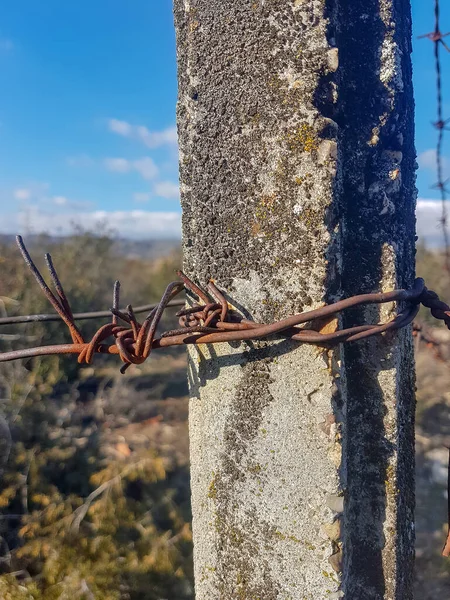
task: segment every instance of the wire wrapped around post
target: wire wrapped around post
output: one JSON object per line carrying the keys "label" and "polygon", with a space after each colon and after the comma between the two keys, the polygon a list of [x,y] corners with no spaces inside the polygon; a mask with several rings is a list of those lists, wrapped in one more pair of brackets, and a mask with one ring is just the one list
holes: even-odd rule
{"label": "wire wrapped around post", "polygon": [[[176,271],[180,280],[169,283],[159,303],[145,307],[149,311],[142,322],[138,322],[137,313],[130,304],[124,309],[120,309],[120,283],[115,281],[112,298],[112,306],[108,311],[92,313],[82,313],[83,318],[111,316],[111,321],[100,326],[90,340],[86,341],[76,323],[74,314],[50,255],[45,255],[46,263],[55,292],[50,289],[31,257],[21,237],[17,235],[17,243],[25,262],[35,278],[42,291],[56,311],[57,315],[38,315],[0,319],[0,324],[60,319],[67,325],[72,341],[66,344],[44,346],[0,353],[0,362],[47,355],[76,354],[80,363],[90,364],[96,354],[118,355],[122,363],[121,372],[125,372],[131,364],[142,364],[148,359],[153,350],[176,345],[248,341],[279,335],[297,342],[329,347],[342,343],[350,343],[373,336],[385,335],[411,324],[419,311],[420,305],[427,307],[435,318],[443,321],[450,330],[450,306],[443,302],[434,291],[427,289],[423,279],[417,277],[411,290],[400,289],[387,292],[361,294],[268,324],[255,322],[246,318],[227,301],[225,294],[211,279],[204,290],[181,271]],[[328,333],[322,333],[323,323],[344,310],[361,305],[392,303],[397,302],[397,315],[385,323],[358,325]],[[179,327],[156,335],[164,312],[171,306],[185,305],[185,301],[173,301],[183,291],[195,299],[193,306],[185,307],[178,311]],[[450,524],[449,533],[442,555],[450,556]],[[416,326],[416,337],[422,331]]]}

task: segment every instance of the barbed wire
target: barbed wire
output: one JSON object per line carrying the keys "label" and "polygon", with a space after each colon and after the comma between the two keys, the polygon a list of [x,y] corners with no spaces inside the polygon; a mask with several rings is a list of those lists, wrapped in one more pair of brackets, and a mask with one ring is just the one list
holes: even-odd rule
{"label": "barbed wire", "polygon": [[[37,322],[58,322],[62,321],[62,317],[58,314],[34,314],[32,315],[24,315],[4,317],[0,317],[0,325],[23,324]],[[86,320],[106,318],[111,318],[111,310],[105,310],[103,311],[95,311],[79,313],[73,313],[74,320]],[[133,308],[133,312],[136,314],[147,313],[156,307],[159,303],[153,303],[140,306]],[[167,306],[168,308],[184,306],[186,302],[183,300],[176,300],[168,302]],[[123,313],[126,309],[122,309]]]}
{"label": "barbed wire", "polygon": [[[260,323],[244,318],[241,313],[229,305],[222,291],[210,280],[204,290],[181,271],[176,271],[181,281],[174,281],[168,285],[159,303],[147,306],[151,309],[141,324],[137,319],[135,311],[130,304],[125,309],[119,310],[120,283],[116,281],[114,285],[112,307],[107,311],[99,311],[92,313],[79,313],[85,318],[111,316],[111,322],[101,325],[90,341],[86,341],[75,322],[76,315],[72,311],[67,297],[50,255],[46,253],[45,258],[55,293],[49,287],[28,252],[21,236],[17,236],[17,244],[27,265],[47,298],[56,310],[57,315],[30,315],[22,317],[8,317],[0,320],[0,324],[9,324],[13,322],[29,322],[34,319],[61,319],[66,323],[72,340],[70,344],[55,345],[24,349],[0,354],[0,362],[51,354],[78,354],[78,362],[90,363],[97,352],[118,355],[123,363],[123,371],[131,364],[142,364],[154,349],[175,345],[253,340],[281,333],[286,337],[299,342],[329,346],[345,342],[355,341],[404,327],[413,321],[421,304],[429,308],[433,316],[444,321],[450,330],[450,307],[439,299],[437,294],[425,287],[423,279],[417,278],[412,289],[358,295],[268,324]],[[390,302],[403,303],[402,310],[388,322],[366,325],[361,325],[326,333],[322,331],[325,324],[342,310],[366,304],[381,304]],[[179,328],[164,332],[156,339],[156,331],[165,310],[174,305],[180,306],[185,301],[173,301],[174,297],[183,291],[196,299],[195,304],[176,313],[179,318]],[[105,345],[107,338],[112,338],[115,342]],[[309,328],[298,326],[309,323]]]}
{"label": "barbed wire", "polygon": [[[434,49],[436,80],[437,110],[437,120],[432,124],[438,130],[438,135],[436,147],[436,162],[437,182],[431,187],[439,191],[441,199],[441,214],[440,223],[442,230],[444,244],[445,258],[445,269],[450,275],[450,242],[448,228],[447,229],[448,220],[447,199],[449,192],[448,186],[449,179],[443,179],[443,161],[442,152],[444,140],[444,132],[450,130],[450,118],[444,119],[443,110],[442,77],[441,60],[440,53],[441,45],[450,53],[450,49],[443,38],[449,36],[450,32],[442,33],[440,25],[440,0],[435,0],[434,12],[435,18],[435,26],[434,31],[418,37],[421,39],[426,38],[434,42]],[[448,536],[443,550],[442,555],[447,557],[450,556],[450,450],[449,448],[448,481]],[[437,344],[433,341],[429,340],[427,345],[434,347],[435,357],[440,358],[440,351]],[[420,339],[420,332],[417,330],[418,339]]]}
{"label": "barbed wire", "polygon": [[[73,312],[49,253],[44,256],[55,292],[50,289],[28,252],[21,236],[17,236],[17,243],[24,259],[43,292],[56,311],[56,314],[40,314],[0,318],[0,325],[42,322],[63,321],[69,329],[72,343],[36,347],[0,353],[0,362],[47,355],[77,354],[79,363],[90,364],[96,354],[118,355],[123,364],[121,368],[123,374],[131,364],[141,364],[147,360],[153,350],[168,346],[258,340],[279,334],[293,341],[330,347],[345,342],[352,342],[398,330],[412,323],[422,305],[430,309],[432,315],[443,322],[450,330],[450,306],[440,300],[437,294],[426,287],[423,279],[417,277],[411,290],[400,289],[384,292],[358,295],[268,324],[255,322],[243,317],[241,313],[229,304],[223,292],[210,280],[204,290],[181,271],[176,271],[180,279],[169,284],[159,302],[133,308],[130,304],[120,310],[120,284],[117,280],[114,285],[112,306],[109,310],[78,313]],[[447,204],[449,179],[443,179],[443,155],[444,131],[450,131],[450,117],[444,120],[440,47],[450,50],[444,39],[450,32],[443,34],[440,29],[440,0],[435,0],[435,31],[418,37],[430,39],[434,44],[437,102],[437,119],[432,125],[437,129],[436,160],[437,181],[432,187],[440,192],[442,208],[440,221],[444,240],[446,269],[450,274],[450,242]],[[326,333],[322,331],[331,319],[344,310],[362,305],[393,303],[403,305],[394,318],[384,323],[359,325]],[[193,296],[195,304],[177,312],[180,328],[163,332],[157,339],[156,333],[164,313],[168,308],[184,306],[186,300],[172,300],[184,290],[190,300]],[[413,324],[413,334],[418,342],[422,341],[434,351],[436,359],[445,360],[440,351],[441,343],[433,338],[423,325]],[[109,318],[111,322],[100,326],[89,342],[85,340],[75,321]],[[449,529],[442,555],[450,557],[450,475],[448,480],[449,508],[448,520]],[[141,323],[137,320],[136,314],[149,313]],[[450,453],[449,449],[449,475],[450,471]],[[309,324],[308,328],[299,326]]]}
{"label": "barbed wire", "polygon": [[438,132],[438,136],[436,148],[436,162],[437,182],[431,187],[439,191],[441,198],[441,203],[442,209],[440,221],[442,229],[445,251],[445,268],[450,274],[450,239],[447,226],[448,220],[447,199],[450,192],[448,188],[449,179],[444,180],[443,175],[443,164],[442,151],[444,139],[444,132],[450,130],[450,118],[444,119],[443,112],[442,75],[440,52],[441,44],[450,53],[450,48],[446,43],[443,38],[449,36],[450,32],[443,34],[440,28],[440,4],[439,0],[435,0],[435,27],[433,32],[419,36],[419,39],[427,38],[434,43],[434,49],[436,80],[437,104],[437,121],[432,123]]}
{"label": "barbed wire", "polygon": [[[345,342],[353,342],[400,329],[412,323],[422,305],[430,309],[432,316],[443,321],[450,330],[450,306],[440,300],[437,294],[426,287],[423,279],[417,277],[411,290],[402,289],[358,295],[267,324],[248,319],[228,302],[224,293],[210,280],[204,290],[181,271],[176,271],[179,279],[168,285],[159,303],[138,308],[144,311],[150,309],[142,323],[137,320],[135,311],[130,304],[124,309],[119,309],[120,284],[117,280],[114,284],[112,306],[108,311],[98,311],[91,313],[79,313],[84,318],[102,318],[106,315],[111,316],[111,322],[100,326],[90,341],[86,341],[75,321],[77,314],[73,313],[67,297],[50,255],[46,253],[45,258],[54,291],[50,289],[31,257],[21,237],[17,236],[17,243],[25,262],[45,295],[56,311],[57,315],[32,315],[1,319],[0,324],[61,319],[67,325],[71,338],[71,343],[36,347],[0,353],[0,362],[46,355],[77,354],[79,363],[90,363],[96,354],[118,355],[123,364],[120,370],[123,374],[131,364],[141,364],[147,360],[153,350],[174,345],[180,345],[260,340],[272,335],[280,335],[297,342],[329,347]],[[326,327],[333,318],[337,326],[336,316],[344,310],[361,305],[395,303],[399,306],[397,314],[385,323],[359,325],[329,332]],[[179,328],[166,331],[155,337],[164,312],[171,307],[185,305],[185,301],[172,300],[183,291],[187,292],[187,298],[194,305],[183,308],[176,313],[179,318]],[[423,328],[416,325],[414,329],[416,337],[420,335],[429,346],[438,347]],[[450,521],[449,534],[443,552],[444,556],[450,556]]]}
{"label": "barbed wire", "polygon": [[[122,310],[118,309],[120,286],[119,281],[114,284],[111,322],[101,325],[90,341],[85,340],[75,321],[69,302],[50,255],[44,255],[55,292],[51,291],[32,259],[21,237],[17,235],[17,243],[24,259],[46,297],[67,326],[72,340],[70,344],[44,346],[13,351],[0,354],[0,362],[52,354],[77,354],[79,363],[90,363],[97,352],[118,355],[123,363],[122,373],[132,364],[142,364],[154,349],[176,345],[254,340],[280,333],[298,342],[330,346],[344,342],[356,341],[403,327],[412,322],[422,304],[428,307],[436,318],[442,319],[450,329],[450,307],[439,299],[436,293],[426,288],[422,279],[416,279],[412,290],[394,290],[390,292],[362,294],[268,324],[255,322],[245,318],[234,308],[230,307],[224,295],[210,279],[205,290],[198,286],[181,271],[176,272],[180,279],[169,284],[159,303],[154,305],[143,321],[139,322],[131,305]],[[388,322],[356,326],[328,333],[321,331],[325,323],[342,310],[365,304],[380,304],[389,302],[404,303],[402,310]],[[164,332],[156,339],[156,332],[162,316],[175,296],[185,290],[192,297],[196,298],[195,305],[178,311],[179,328]],[[310,328],[299,328],[306,323],[310,323]],[[114,343],[105,344],[110,337]]]}

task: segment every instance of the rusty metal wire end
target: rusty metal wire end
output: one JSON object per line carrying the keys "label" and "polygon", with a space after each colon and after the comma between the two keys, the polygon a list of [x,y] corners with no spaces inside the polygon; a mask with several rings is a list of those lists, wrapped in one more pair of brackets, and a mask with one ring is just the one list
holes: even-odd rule
{"label": "rusty metal wire end", "polygon": [[113,292],[113,301],[112,312],[112,323],[116,325],[118,316],[116,312],[114,311],[118,311],[120,302],[120,283],[117,279],[114,283]]}
{"label": "rusty metal wire end", "polygon": [[128,305],[127,306],[127,315],[133,331],[133,335],[136,340],[139,330],[139,324],[137,320],[131,304],[130,304]]}
{"label": "rusty metal wire end", "polygon": [[184,289],[183,283],[179,282],[173,282],[168,285],[156,310],[148,331],[142,355],[144,359],[148,358],[151,351],[154,337],[158,325],[169,301]]}
{"label": "rusty metal wire end", "polygon": [[68,317],[73,321],[73,316],[71,308],[58,275],[54,266],[51,255],[47,252],[44,256],[51,279],[57,293],[60,301]]}
{"label": "rusty metal wire end", "polygon": [[215,285],[213,280],[210,280],[207,285],[207,289],[210,291],[212,296],[219,302],[221,306],[220,315],[220,321],[225,322],[227,317],[228,311],[228,304],[225,298],[219,289]]}
{"label": "rusty metal wire end", "polygon": [[194,294],[207,305],[212,302],[206,293],[184,274],[182,270],[177,270],[176,273],[178,277],[182,280],[187,290]]}
{"label": "rusty metal wire end", "polygon": [[16,238],[17,244],[26,264],[29,268],[44,294],[68,327],[73,343],[83,343],[84,340],[73,319],[73,315],[58,276],[52,262],[51,256],[47,253],[45,256],[51,278],[59,297],[58,300],[46,283],[40,272],[33,261],[23,241],[22,237],[19,234]]}

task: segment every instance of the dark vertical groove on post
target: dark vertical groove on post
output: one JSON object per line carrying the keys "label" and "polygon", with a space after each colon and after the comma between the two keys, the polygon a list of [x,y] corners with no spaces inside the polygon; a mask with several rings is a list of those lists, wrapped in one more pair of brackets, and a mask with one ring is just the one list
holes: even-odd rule
{"label": "dark vertical groove on post", "polygon": [[[413,127],[413,103],[410,60],[411,36],[410,6],[408,0],[337,0],[339,21],[336,38],[340,60],[338,89],[339,103],[337,120],[340,126],[339,155],[341,168],[338,189],[342,213],[342,291],[345,296],[379,289],[387,275],[400,287],[411,285],[414,276],[415,190]],[[344,525],[344,592],[348,600],[377,599],[406,600],[412,598],[412,575],[414,552],[413,518],[414,492],[414,389],[412,345],[409,332],[401,332],[393,337],[344,346],[343,357],[346,403],[344,454],[346,493]],[[379,379],[387,369],[397,369],[396,397],[385,393]],[[368,311],[356,309],[344,316],[343,323],[347,326],[367,322]]]}

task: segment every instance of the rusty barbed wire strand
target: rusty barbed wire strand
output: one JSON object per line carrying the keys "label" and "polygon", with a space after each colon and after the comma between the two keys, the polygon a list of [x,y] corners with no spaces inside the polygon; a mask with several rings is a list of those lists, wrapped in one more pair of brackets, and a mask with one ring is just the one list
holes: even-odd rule
{"label": "rusty barbed wire strand", "polygon": [[[423,279],[417,277],[411,290],[401,289],[384,292],[372,292],[351,297],[271,323],[258,323],[246,318],[226,300],[226,296],[211,279],[204,290],[181,271],[176,272],[182,281],[174,281],[168,285],[159,303],[135,309],[129,304],[124,311],[119,309],[120,284],[117,280],[114,285],[112,306],[109,310],[81,314],[85,318],[110,316],[110,322],[100,326],[89,342],[85,341],[75,322],[77,315],[73,313],[50,255],[46,254],[46,262],[56,295],[51,291],[27,250],[22,238],[17,235],[17,243],[25,262],[32,273],[41,289],[58,314],[54,315],[32,315],[15,322],[29,322],[33,320],[50,320],[61,319],[67,324],[73,343],[37,347],[0,353],[0,362],[49,355],[75,354],[79,363],[90,364],[96,354],[118,355],[122,363],[121,372],[125,372],[131,364],[141,364],[147,360],[153,350],[174,345],[181,345],[255,340],[277,335],[296,342],[319,345],[327,348],[341,343],[354,342],[376,335],[380,336],[402,328],[412,323],[421,305],[427,307],[435,318],[443,321],[450,330],[450,306],[439,299],[438,295],[426,287]],[[344,310],[362,305],[397,303],[397,314],[385,323],[356,325],[348,328],[328,331],[331,318],[337,323],[336,315]],[[162,333],[156,338],[157,328],[165,311],[174,304],[183,308],[177,312],[180,327]],[[184,290],[191,297],[197,297],[194,306],[185,307],[185,301],[174,302],[173,298]],[[416,337],[421,336],[426,343],[433,344],[422,327],[415,325],[414,330]],[[444,556],[450,556],[450,520],[449,516],[449,536],[442,552]],[[142,323],[137,320],[136,313],[145,309],[148,313]],[[14,323],[10,318],[0,319],[0,325]]]}
{"label": "rusty barbed wire strand", "polygon": [[[28,315],[5,317],[0,317],[0,325],[23,324],[38,322],[58,322],[62,320],[61,316],[57,314],[35,314],[33,315]],[[73,317],[75,321],[107,318],[111,318],[111,308],[110,310],[85,312],[81,313],[74,313]],[[156,302],[152,304],[144,305],[133,308],[134,314],[148,313],[158,305]],[[182,300],[175,300],[168,303],[168,308],[184,306],[186,301]],[[125,313],[125,309],[119,312]]]}
{"label": "rusty barbed wire strand", "polygon": [[[450,118],[444,119],[443,110],[442,77],[441,60],[440,53],[441,45],[450,53],[450,49],[444,40],[450,33],[442,33],[440,26],[440,4],[439,0],[435,0],[434,12],[435,18],[435,27],[433,32],[420,36],[420,38],[427,38],[434,43],[434,50],[436,81],[437,105],[437,121],[432,124],[438,130],[438,135],[436,147],[436,163],[437,181],[431,188],[438,190],[440,194],[442,211],[440,221],[444,243],[445,261],[445,268],[448,274],[450,274],[450,243],[448,227],[448,219],[447,200],[449,192],[447,185],[449,180],[444,180],[443,175],[443,163],[442,152],[444,140],[444,132],[450,130],[449,124]],[[448,506],[449,510],[448,521],[448,534],[446,542],[442,551],[442,555],[447,557],[450,556],[450,470],[449,475]],[[439,350],[434,345],[435,356],[439,357]]]}
{"label": "rusty barbed wire strand", "polygon": [[432,124],[438,130],[438,136],[436,148],[436,161],[437,181],[431,188],[439,191],[441,198],[442,211],[440,221],[443,236],[445,252],[445,267],[448,273],[450,273],[450,241],[448,229],[448,219],[447,200],[449,192],[447,185],[449,180],[443,180],[443,166],[442,151],[444,139],[444,131],[450,130],[450,127],[446,126],[450,123],[450,118],[444,120],[443,111],[442,74],[440,52],[441,45],[450,53],[450,48],[443,39],[450,35],[450,32],[443,34],[440,28],[440,5],[439,0],[435,0],[435,6],[434,10],[435,18],[435,27],[433,32],[419,36],[419,39],[427,38],[434,43],[434,49],[436,80],[437,102],[437,121]]}
{"label": "rusty barbed wire strand", "polygon": [[[72,344],[66,344],[19,350],[0,354],[0,362],[26,357],[50,354],[78,354],[79,362],[90,363],[96,353],[118,354],[124,365],[140,364],[146,360],[153,349],[174,345],[239,341],[258,339],[271,335],[281,334],[295,341],[329,346],[346,341],[354,341],[403,327],[412,322],[421,304],[429,308],[433,316],[444,321],[450,330],[450,307],[439,299],[436,293],[426,288],[423,279],[416,279],[412,290],[395,290],[388,292],[362,294],[268,324],[255,322],[245,318],[235,309],[230,307],[222,291],[210,280],[205,291],[192,281],[181,271],[177,272],[182,281],[172,282],[167,288],[160,302],[153,306],[143,323],[139,323],[135,315],[136,311],[129,304],[125,311],[118,309],[120,284],[116,282],[114,286],[113,305],[109,311],[93,313],[99,315],[109,314],[112,322],[101,326],[88,343],[76,327],[73,314],[50,255],[45,256],[58,299],[47,285],[28,252],[22,239],[19,235],[17,243],[27,265],[35,277],[42,290],[67,325],[72,336]],[[343,310],[364,304],[380,304],[388,302],[397,302],[405,305],[395,317],[386,323],[356,326],[327,333],[320,331],[321,323]],[[180,327],[162,333],[159,338],[155,338],[157,327],[164,312],[174,297],[184,289],[196,296],[201,303],[178,311]],[[104,343],[111,336],[115,342],[108,345]],[[310,322],[310,328],[298,327]],[[127,326],[119,326],[119,319]]]}

